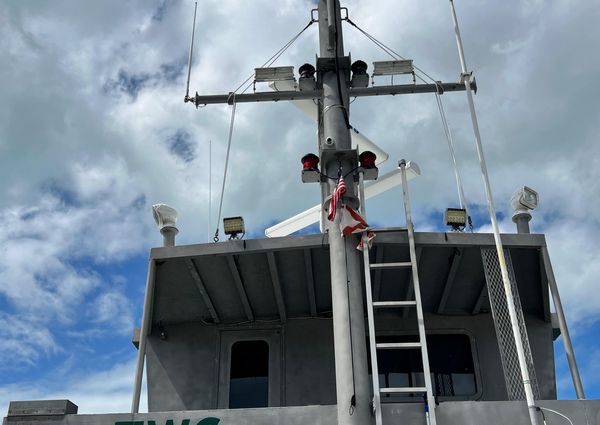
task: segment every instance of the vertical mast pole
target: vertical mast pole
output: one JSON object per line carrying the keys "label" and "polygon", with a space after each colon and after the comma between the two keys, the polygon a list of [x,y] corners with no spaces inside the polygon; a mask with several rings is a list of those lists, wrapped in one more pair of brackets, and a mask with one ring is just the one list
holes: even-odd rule
{"label": "vertical mast pole", "polygon": [[[335,362],[337,409],[337,425],[364,425],[372,423],[368,375],[361,276],[358,252],[356,248],[359,239],[353,235],[344,238],[339,229],[340,215],[339,211],[333,223],[326,220],[329,237]],[[349,101],[347,83],[347,70],[340,69],[339,63],[344,53],[339,0],[320,0],[318,8],[319,18],[320,59],[331,59],[335,66],[323,69],[320,76],[323,87],[323,98],[319,105],[319,149],[322,156],[326,144],[330,146],[325,149],[344,150],[351,149],[351,140],[347,121]],[[341,166],[342,177],[356,166],[344,158],[339,160],[334,155],[330,155],[328,162],[322,165],[328,176],[336,177]],[[335,189],[336,181],[322,182],[322,206]],[[352,173],[346,177],[347,197],[355,198],[356,188]]]}
{"label": "vertical mast pole", "polygon": [[154,296],[155,268],[155,263],[153,259],[149,259],[149,264],[144,302],[141,327],[140,331],[136,369],[134,381],[134,386],[131,409],[131,413],[135,414],[139,412],[139,408],[146,350],[148,336],[151,326],[151,322],[152,308]]}
{"label": "vertical mast pole", "polygon": [[521,332],[519,327],[512,290],[499,231],[493,199],[485,160],[482,146],[480,133],[471,88],[470,75],[467,70],[463,47],[453,0],[449,0],[450,2],[455,34],[462,71],[461,79],[465,86],[472,123],[484,186],[494,237],[505,293],[518,358],[531,424],[538,425],[538,416],[536,408],[523,345]]}
{"label": "vertical mast pole", "polygon": [[580,401],[585,399],[585,394],[576,360],[575,355],[562,304],[548,252],[547,247],[542,247],[542,260],[545,268],[547,281],[549,286],[558,319],[559,326],[568,363],[577,397]]}

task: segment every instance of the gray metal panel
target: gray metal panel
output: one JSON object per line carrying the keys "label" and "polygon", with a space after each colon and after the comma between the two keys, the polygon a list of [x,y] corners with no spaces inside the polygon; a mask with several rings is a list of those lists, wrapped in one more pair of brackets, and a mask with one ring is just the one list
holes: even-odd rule
{"label": "gray metal panel", "polygon": [[243,281],[247,296],[252,309],[257,319],[261,319],[266,320],[271,319],[275,319],[279,317],[277,306],[273,291],[267,258],[263,253],[236,256],[240,275]]}
{"label": "gray metal panel", "polygon": [[285,305],[291,317],[305,317],[310,315],[310,306],[307,294],[307,282],[310,280],[306,277],[305,262],[303,251],[283,251],[276,254],[276,259],[282,288],[285,298]]}
{"label": "gray metal panel", "polygon": [[195,262],[202,277],[208,292],[211,296],[216,310],[219,316],[223,322],[242,321],[248,320],[241,301],[226,256],[204,256],[195,258]]}
{"label": "gray metal panel", "polygon": [[76,414],[78,411],[78,406],[68,400],[39,400],[35,401],[11,401],[8,408],[7,417],[20,417],[43,416],[63,416],[69,414]]}
{"label": "gray metal panel", "polygon": [[[162,425],[171,420],[176,424],[180,424],[185,420],[190,420],[191,424],[202,424],[202,420],[209,418],[218,418],[220,424],[251,425],[333,425],[337,424],[336,405],[314,406],[275,408],[217,410],[195,410],[133,414],[124,413],[110,414],[87,414],[67,415],[61,418],[36,417],[20,418],[6,418],[5,423],[15,425],[29,425],[33,423],[37,425],[114,425],[118,421],[131,424],[135,421],[146,423],[153,421],[158,425]],[[442,402],[437,408],[438,425],[479,425],[483,424],[506,425],[529,425],[530,421],[525,403],[520,401],[500,402]],[[539,401],[539,406],[557,411],[567,416],[576,425],[600,425],[600,400],[575,400],[547,401]],[[392,403],[383,405],[384,423],[397,424],[425,425],[422,403]],[[545,414],[548,425],[568,424],[566,420],[553,413],[546,411]]]}
{"label": "gray metal panel", "polygon": [[171,261],[158,261],[156,265],[155,280],[156,284],[155,289],[154,304],[152,318],[153,324],[161,321],[165,323],[174,323],[184,321],[189,321],[210,320],[211,316],[183,260],[178,259]]}

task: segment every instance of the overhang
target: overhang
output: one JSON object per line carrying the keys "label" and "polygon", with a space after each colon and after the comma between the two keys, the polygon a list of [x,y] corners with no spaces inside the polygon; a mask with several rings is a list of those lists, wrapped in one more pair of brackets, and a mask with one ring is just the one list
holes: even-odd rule
{"label": "overhang", "polygon": [[[313,317],[326,317],[332,315],[328,240],[326,235],[316,234],[306,236],[248,240],[236,240],[212,244],[201,244],[151,249],[151,259],[155,264],[152,324],[167,324],[197,321],[226,324],[259,321],[284,322],[290,318]],[[439,233],[421,232],[415,234],[423,306],[426,313],[454,315],[472,315],[490,310],[480,249],[494,247],[493,235],[477,233]],[[544,236],[539,234],[504,234],[501,241],[510,252],[524,312],[550,321],[547,287],[541,251],[546,245]],[[410,270],[391,269],[372,272],[374,301],[407,299],[411,295]],[[371,254],[371,263],[409,261],[407,233],[403,231],[386,229],[378,232]]]}

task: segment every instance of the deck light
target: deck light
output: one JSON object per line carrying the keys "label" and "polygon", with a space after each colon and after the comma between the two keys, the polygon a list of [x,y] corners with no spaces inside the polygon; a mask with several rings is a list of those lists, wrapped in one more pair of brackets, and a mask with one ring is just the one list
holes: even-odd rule
{"label": "deck light", "polygon": [[226,235],[230,235],[230,239],[238,239],[239,234],[245,235],[245,229],[243,217],[239,216],[235,217],[224,218],[223,221],[224,232]]}
{"label": "deck light", "polygon": [[368,87],[369,79],[369,75],[368,77],[367,70],[368,66],[365,62],[361,60],[356,60],[351,66],[352,73],[351,84],[352,87]]}
{"label": "deck light", "polygon": [[255,68],[255,82],[267,82],[289,80],[294,80],[294,66],[283,66],[281,67]]}
{"label": "deck light", "polygon": [[390,76],[406,74],[412,74],[413,78],[413,82],[415,82],[415,76],[413,64],[413,60],[407,59],[409,60],[405,60],[383,61],[373,62],[373,72],[372,77],[379,76]]}
{"label": "deck light", "polygon": [[467,216],[466,209],[446,208],[444,215],[444,221],[447,226],[451,226],[453,231],[463,231],[467,223]]}
{"label": "deck light", "polygon": [[312,183],[320,181],[320,173],[318,168],[319,158],[318,156],[312,153],[309,153],[302,157],[301,162],[303,166],[302,175],[302,183]]}

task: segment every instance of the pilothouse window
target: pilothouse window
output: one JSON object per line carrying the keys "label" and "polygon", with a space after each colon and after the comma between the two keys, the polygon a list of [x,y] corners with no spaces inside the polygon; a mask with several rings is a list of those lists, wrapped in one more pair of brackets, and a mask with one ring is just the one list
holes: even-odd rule
{"label": "pilothouse window", "polygon": [[238,341],[233,344],[231,350],[230,380],[229,393],[229,408],[241,408],[264,407],[268,407],[268,393],[269,381],[268,377],[269,365],[269,346],[267,342],[263,340],[257,340],[255,341]]}
{"label": "pilothouse window", "polygon": [[[429,334],[427,340],[430,367],[434,394],[441,397],[468,397],[473,396],[477,393],[477,389],[473,357],[469,336],[464,334]],[[379,383],[380,387],[416,387],[425,386],[421,355],[419,349],[409,350],[382,350],[378,352]],[[405,335],[403,336],[376,336],[377,343],[396,342],[415,342],[419,339],[415,336]]]}

